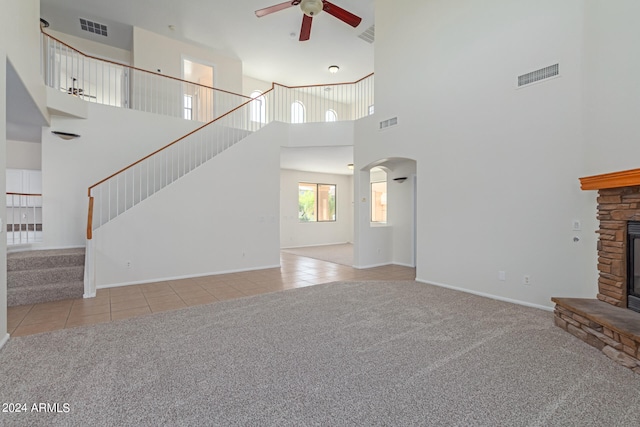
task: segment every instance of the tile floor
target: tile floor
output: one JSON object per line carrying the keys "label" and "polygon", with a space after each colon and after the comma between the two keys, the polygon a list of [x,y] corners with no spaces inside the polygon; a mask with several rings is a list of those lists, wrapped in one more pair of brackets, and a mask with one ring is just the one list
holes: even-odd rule
{"label": "tile floor", "polygon": [[346,266],[290,254],[281,253],[281,268],[270,269],[128,286],[98,290],[96,298],[66,300],[8,308],[8,329],[11,336],[21,336],[84,325],[114,321],[156,312],[176,309],[223,300],[337,281],[352,280],[413,280],[415,276],[415,269],[401,266],[388,266],[359,270]]}

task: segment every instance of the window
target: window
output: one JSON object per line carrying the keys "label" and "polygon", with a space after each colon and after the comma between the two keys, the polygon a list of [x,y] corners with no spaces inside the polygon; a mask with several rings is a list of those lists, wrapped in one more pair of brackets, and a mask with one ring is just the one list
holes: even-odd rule
{"label": "window", "polygon": [[253,91],[250,95],[251,99],[252,98],[257,100],[251,104],[250,113],[251,117],[251,121],[261,123],[266,123],[266,100],[261,91]]}
{"label": "window", "polygon": [[299,101],[294,101],[291,105],[291,123],[304,123],[305,119],[305,109],[303,104]]}
{"label": "window", "polygon": [[326,184],[304,183],[299,183],[299,222],[325,222],[336,221],[336,185]]}
{"label": "window", "polygon": [[325,121],[328,122],[336,122],[337,120],[337,114],[334,110],[330,109],[325,112]]}
{"label": "window", "polygon": [[184,95],[184,102],[183,100],[184,108],[184,119],[191,120],[192,120],[193,110],[193,97],[190,95]]}
{"label": "window", "polygon": [[384,182],[379,182],[371,183],[371,202],[372,200],[371,213],[371,222],[386,223],[387,219],[387,185],[386,181]]}
{"label": "window", "polygon": [[376,223],[387,223],[387,174],[382,168],[373,168],[370,172],[371,197],[370,195],[371,203],[371,222]]}

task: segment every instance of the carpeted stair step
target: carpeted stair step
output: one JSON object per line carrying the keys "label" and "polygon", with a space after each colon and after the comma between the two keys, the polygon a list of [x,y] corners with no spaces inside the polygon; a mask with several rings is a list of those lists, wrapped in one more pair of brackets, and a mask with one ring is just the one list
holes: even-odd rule
{"label": "carpeted stair step", "polygon": [[79,298],[83,297],[84,285],[83,281],[77,281],[75,282],[56,283],[46,284],[41,284],[34,286],[25,286],[8,290],[7,295],[7,304],[9,307],[68,299]]}
{"label": "carpeted stair step", "polygon": [[84,266],[73,266],[71,267],[60,267],[36,269],[13,271],[7,272],[7,288],[34,287],[40,285],[80,281],[84,280]]}
{"label": "carpeted stair step", "polygon": [[84,292],[84,264],[85,252],[83,247],[78,249],[43,250],[8,253],[7,258],[7,298],[8,306],[25,305],[72,298],[81,298]]}
{"label": "carpeted stair step", "polygon": [[38,269],[71,266],[84,266],[85,252],[84,248],[75,248],[73,249],[29,251],[10,253],[7,256],[7,271],[18,271],[32,269]]}

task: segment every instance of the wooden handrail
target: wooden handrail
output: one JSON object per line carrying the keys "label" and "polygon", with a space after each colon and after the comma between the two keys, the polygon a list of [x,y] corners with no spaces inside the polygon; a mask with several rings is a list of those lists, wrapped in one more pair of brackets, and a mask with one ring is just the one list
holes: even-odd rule
{"label": "wooden handrail", "polygon": [[171,76],[147,70],[105,59],[86,54],[85,53],[54,37],[47,33],[41,28],[41,32],[50,38],[70,49],[85,57],[99,61],[104,62],[138,71],[162,77],[170,79],[184,83],[188,83],[197,86],[214,90],[233,95],[239,96],[243,98],[251,98],[248,96],[244,95],[206,85],[185,80]]}
{"label": "wooden handrail", "polygon": [[92,239],[92,225],[93,215],[94,197],[90,196],[89,199],[88,217],[87,226],[87,239],[90,240]]}
{"label": "wooden handrail", "polygon": [[[105,182],[119,174],[131,168],[145,160],[162,151],[170,147],[184,139],[189,136],[210,125],[232,113],[245,106],[254,100],[252,97],[251,99],[220,116],[190,132],[173,141],[131,164],[123,168],[104,179],[94,184],[88,188],[88,196],[91,197],[91,190],[97,186]],[[267,93],[272,90],[270,90],[264,93]]]}
{"label": "wooden handrail", "polygon": [[349,85],[356,84],[374,75],[374,73],[371,73],[353,82],[330,83],[326,84],[307,85],[297,86],[289,86],[282,84],[274,82],[273,85],[277,85],[289,89],[299,89],[303,88],[322,87],[330,86]]}
{"label": "wooden handrail", "polygon": [[10,192],[6,192],[6,195],[24,196],[42,196],[42,194],[30,193],[22,193]]}

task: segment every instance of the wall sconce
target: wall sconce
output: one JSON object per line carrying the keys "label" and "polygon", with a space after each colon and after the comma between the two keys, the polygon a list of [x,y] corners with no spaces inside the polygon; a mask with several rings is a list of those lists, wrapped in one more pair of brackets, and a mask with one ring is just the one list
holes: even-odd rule
{"label": "wall sconce", "polygon": [[394,178],[393,180],[399,183],[402,183],[407,180],[407,177],[396,177],[398,178]]}
{"label": "wall sconce", "polygon": [[354,170],[354,165],[353,163],[349,163],[347,166],[349,170]]}
{"label": "wall sconce", "polygon": [[80,136],[80,135],[73,133],[64,132],[60,131],[52,131],[52,135],[53,134],[64,140],[69,140],[77,138],[81,137]]}

